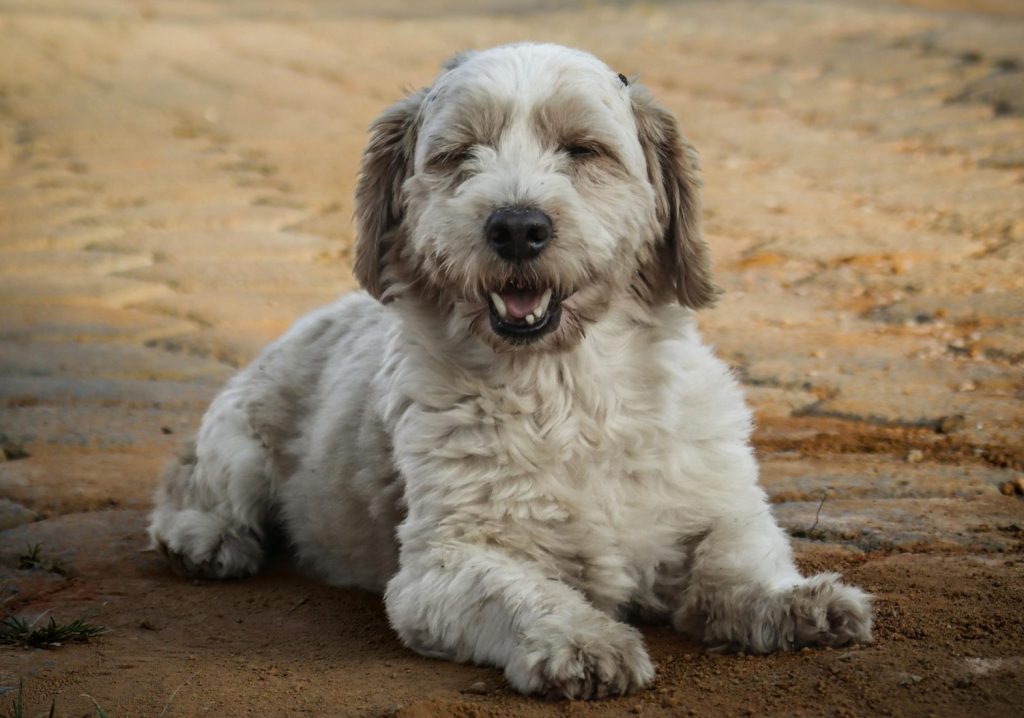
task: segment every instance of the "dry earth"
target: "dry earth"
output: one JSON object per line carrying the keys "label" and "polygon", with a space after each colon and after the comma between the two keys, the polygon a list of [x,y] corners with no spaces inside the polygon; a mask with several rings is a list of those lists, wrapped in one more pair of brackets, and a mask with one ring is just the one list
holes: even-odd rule
{"label": "dry earth", "polygon": [[[23,676],[30,716],[57,700],[57,716],[95,715],[89,694],[112,716],[327,716],[776,715],[1021,715],[1024,704],[1024,501],[1012,491],[1024,477],[1024,7],[1015,0],[882,2],[700,2],[644,5],[432,0],[408,8],[398,1],[0,0],[0,428],[6,459],[0,466],[0,585],[7,610],[23,616],[87,617],[111,630],[89,644],[41,650],[0,648],[0,698],[5,709]],[[424,84],[452,50],[527,38],[553,40],[592,49],[625,73],[640,75],[681,118],[705,165],[706,225],[725,299],[700,317],[704,332],[742,376],[756,409],[764,480],[807,568],[839,570],[877,595],[877,641],[868,647],[765,657],[713,656],[659,626],[644,629],[659,670],[656,688],[630,698],[593,704],[545,703],[511,695],[497,670],[426,660],[403,649],[389,629],[378,596],[320,585],[281,566],[254,580],[217,584],[183,583],[145,549],[144,518],[159,466],[197,421],[218,385],[297,315],[350,288],[352,188],[366,126],[404,88]],[[17,568],[20,552],[37,543],[72,569],[72,576]]]}

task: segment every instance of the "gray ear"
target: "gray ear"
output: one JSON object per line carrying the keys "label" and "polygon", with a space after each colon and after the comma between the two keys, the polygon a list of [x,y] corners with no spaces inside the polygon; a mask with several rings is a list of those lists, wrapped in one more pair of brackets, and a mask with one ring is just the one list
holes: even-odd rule
{"label": "gray ear", "polygon": [[645,293],[652,302],[677,301],[682,305],[695,309],[711,305],[719,293],[711,279],[709,250],[701,235],[701,209],[697,158],[694,150],[685,140],[673,115],[656,102],[650,92],[642,85],[630,84],[628,88],[638,129],[639,138],[647,163],[649,179],[655,190],[659,223],[664,233],[662,245],[641,272]]}
{"label": "gray ear", "polygon": [[383,300],[391,280],[387,270],[404,242],[404,208],[403,185],[412,170],[413,154],[416,142],[418,111],[427,90],[420,90],[408,96],[386,110],[371,125],[369,142],[363,154],[356,190],[356,210],[357,239],[355,249],[354,273],[361,286],[374,297]]}

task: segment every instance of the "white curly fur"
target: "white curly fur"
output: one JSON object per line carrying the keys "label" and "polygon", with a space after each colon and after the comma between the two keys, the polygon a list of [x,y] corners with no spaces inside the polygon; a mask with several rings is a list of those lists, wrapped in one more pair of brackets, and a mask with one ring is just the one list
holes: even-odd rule
{"label": "white curly fur", "polygon": [[[270,527],[281,527],[301,561],[330,582],[383,591],[389,618],[405,644],[426,655],[501,666],[512,686],[523,692],[582,699],[620,694],[648,685],[655,674],[639,633],[622,621],[632,614],[659,617],[711,647],[759,652],[871,640],[870,597],[830,573],[803,579],[759,485],[749,438],[752,420],[734,376],[700,341],[691,312],[714,299],[700,232],[695,158],[672,119],[638,84],[627,84],[591,55],[555,46],[524,44],[457,56],[429,89],[412,94],[376,121],[364,160],[358,195],[357,275],[366,289],[306,316],[234,378],[212,404],[197,437],[165,474],[150,527],[151,537],[186,575],[233,578],[258,570]],[[559,325],[533,343],[513,343],[491,327],[486,292],[517,275],[564,293]],[[497,207],[526,205],[550,214],[556,232],[548,249],[529,265],[509,266],[483,241],[483,224]],[[564,146],[583,139],[596,149],[579,159]]]}

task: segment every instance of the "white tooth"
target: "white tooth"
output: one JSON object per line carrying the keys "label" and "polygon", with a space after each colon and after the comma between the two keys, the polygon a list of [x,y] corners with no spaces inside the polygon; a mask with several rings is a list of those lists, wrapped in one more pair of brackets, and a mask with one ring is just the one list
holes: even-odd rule
{"label": "white tooth", "polygon": [[535,316],[531,313],[532,314],[527,314],[525,318],[526,322],[529,326],[534,324],[536,320]]}
{"label": "white tooth", "polygon": [[492,292],[490,296],[493,303],[500,317],[504,320],[507,316],[507,309],[501,297],[496,293]]}
{"label": "white tooth", "polygon": [[546,313],[552,294],[551,288],[546,289],[538,306],[535,312],[538,317],[542,316]]}

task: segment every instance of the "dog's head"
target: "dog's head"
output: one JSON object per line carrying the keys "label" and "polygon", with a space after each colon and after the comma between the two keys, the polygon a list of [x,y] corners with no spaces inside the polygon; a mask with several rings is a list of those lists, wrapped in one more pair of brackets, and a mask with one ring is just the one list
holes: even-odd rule
{"label": "dog's head", "polygon": [[411,294],[425,300],[461,334],[472,333],[497,350],[569,348],[619,300],[646,307],[674,301],[695,309],[711,303],[717,293],[710,279],[708,253],[700,233],[700,211],[696,159],[673,117],[641,86],[626,80],[589,54],[554,45],[520,44],[458,55],[447,63],[432,87],[410,95],[386,111],[373,124],[357,187],[355,274],[364,288],[384,302]]}

